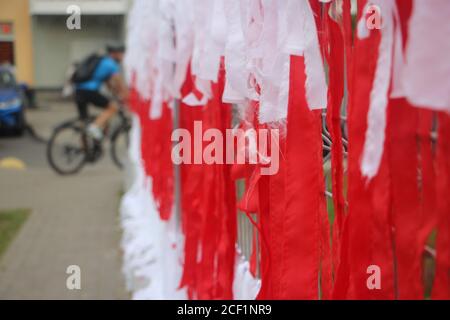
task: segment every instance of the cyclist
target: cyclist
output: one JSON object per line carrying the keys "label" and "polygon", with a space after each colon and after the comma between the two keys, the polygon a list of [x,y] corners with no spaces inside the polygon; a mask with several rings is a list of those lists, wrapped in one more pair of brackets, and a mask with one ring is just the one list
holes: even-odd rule
{"label": "cyclist", "polygon": [[111,90],[120,101],[125,101],[128,95],[128,91],[122,76],[120,74],[120,65],[123,59],[125,49],[123,45],[108,45],[106,48],[107,54],[100,59],[93,72],[89,80],[76,84],[75,98],[80,118],[85,121],[88,117],[88,105],[92,104],[103,109],[102,113],[96,118],[94,122],[89,125],[87,129],[88,134],[97,140],[101,140],[103,136],[103,129],[109,121],[118,111],[119,105],[99,92],[105,82]]}

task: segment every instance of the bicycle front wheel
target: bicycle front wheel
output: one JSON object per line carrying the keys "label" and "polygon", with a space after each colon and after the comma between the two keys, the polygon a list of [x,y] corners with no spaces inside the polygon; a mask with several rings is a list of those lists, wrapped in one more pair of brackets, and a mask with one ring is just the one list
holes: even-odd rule
{"label": "bicycle front wheel", "polygon": [[50,165],[58,174],[65,175],[75,174],[80,171],[87,159],[87,139],[82,128],[75,124],[69,124],[55,129],[47,144],[47,158]]}
{"label": "bicycle front wheel", "polygon": [[126,125],[121,127],[116,131],[114,133],[111,138],[111,155],[112,159],[115,164],[119,169],[123,169],[123,168],[128,157],[129,136],[130,126]]}

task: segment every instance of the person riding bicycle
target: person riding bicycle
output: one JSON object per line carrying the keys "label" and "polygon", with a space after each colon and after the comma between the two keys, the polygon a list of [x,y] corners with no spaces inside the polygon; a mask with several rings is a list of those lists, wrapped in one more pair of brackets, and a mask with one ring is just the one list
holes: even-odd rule
{"label": "person riding bicycle", "polygon": [[111,118],[115,115],[119,108],[118,104],[104,95],[99,91],[105,82],[115,95],[121,101],[125,101],[128,95],[127,87],[120,73],[120,65],[123,59],[125,47],[121,45],[109,45],[106,47],[107,55],[98,58],[95,64],[95,68],[87,80],[75,84],[75,97],[80,119],[87,120],[88,116],[88,105],[92,104],[103,109],[102,113],[96,117],[95,121],[88,126],[87,133],[95,139],[100,141],[103,137],[103,130]]}

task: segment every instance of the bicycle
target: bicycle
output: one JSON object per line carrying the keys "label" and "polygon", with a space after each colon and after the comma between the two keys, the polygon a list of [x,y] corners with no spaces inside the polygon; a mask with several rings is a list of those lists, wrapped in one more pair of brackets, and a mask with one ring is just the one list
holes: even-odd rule
{"label": "bicycle", "polygon": [[[122,108],[120,108],[117,117],[119,124],[111,130],[109,124],[104,131],[104,136],[102,140],[98,141],[88,135],[86,129],[89,123],[94,121],[96,117],[89,117],[87,121],[80,120],[79,118],[66,121],[56,127],[47,143],[47,159],[51,167],[60,175],[70,175],[78,173],[87,163],[93,164],[99,161],[103,155],[103,143],[107,138],[110,143],[110,155],[115,165],[121,170],[124,166],[125,158],[127,153],[129,141],[129,132],[131,128],[131,121]],[[67,142],[64,138],[68,138]]]}

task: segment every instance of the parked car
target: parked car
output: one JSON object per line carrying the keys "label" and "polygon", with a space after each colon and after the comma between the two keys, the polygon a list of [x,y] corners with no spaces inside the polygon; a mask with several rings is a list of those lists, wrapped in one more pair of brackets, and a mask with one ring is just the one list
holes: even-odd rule
{"label": "parked car", "polygon": [[0,128],[5,128],[13,130],[14,133],[18,135],[22,135],[25,129],[25,119],[24,115],[25,109],[25,103],[26,99],[24,97],[23,91],[16,81],[15,77],[9,69],[4,67],[0,67]]}

